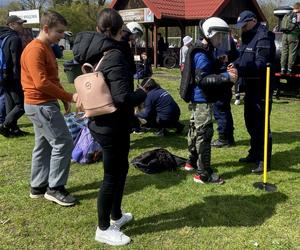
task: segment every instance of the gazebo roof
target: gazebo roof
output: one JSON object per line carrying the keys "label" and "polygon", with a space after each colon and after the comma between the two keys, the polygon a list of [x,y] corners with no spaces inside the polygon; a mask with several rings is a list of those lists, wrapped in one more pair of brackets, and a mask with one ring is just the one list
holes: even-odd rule
{"label": "gazebo roof", "polygon": [[[218,16],[223,9],[230,3],[234,0],[171,0],[141,0],[154,14],[157,19],[163,19],[167,18],[174,19],[192,20],[206,18],[212,16]],[[252,6],[256,11],[260,19],[264,21],[266,20],[256,0],[248,0]],[[113,0],[109,7],[115,8],[117,4],[121,0]]]}

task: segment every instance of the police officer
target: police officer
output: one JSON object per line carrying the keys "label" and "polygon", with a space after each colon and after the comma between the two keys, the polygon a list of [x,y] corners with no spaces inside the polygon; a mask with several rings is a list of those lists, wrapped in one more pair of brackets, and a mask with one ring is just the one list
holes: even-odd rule
{"label": "police officer", "polygon": [[[267,27],[259,23],[258,22],[255,14],[248,10],[244,10],[239,17],[236,26],[241,29],[242,33],[241,37],[240,54],[239,58],[233,63],[229,65],[229,68],[234,67],[238,70],[238,74],[245,83],[244,112],[245,124],[250,137],[250,149],[247,157],[239,159],[239,162],[252,162],[256,164],[255,168],[251,170],[254,173],[263,173],[264,133],[265,105],[266,75],[266,67],[268,62],[273,62],[275,54],[274,34],[267,29]],[[269,126],[269,134],[268,163],[267,167],[270,171],[270,165],[272,136]],[[270,100],[270,113],[271,109],[272,100]]]}
{"label": "police officer", "polygon": [[211,17],[204,21],[201,21],[199,25],[201,38],[203,37],[202,41],[189,49],[186,56],[185,65],[182,76],[180,88],[180,96],[187,102],[191,102],[190,106],[191,115],[188,134],[188,142],[189,158],[183,169],[190,171],[197,167],[197,173],[194,177],[195,183],[210,183],[221,184],[225,181],[215,173],[211,167],[211,142],[213,134],[212,109],[212,103],[219,98],[219,97],[227,87],[237,80],[237,73],[235,69],[218,74],[218,69],[216,70],[213,51],[216,49],[228,51],[230,46],[229,37],[230,36],[228,23],[221,19],[216,17]]}

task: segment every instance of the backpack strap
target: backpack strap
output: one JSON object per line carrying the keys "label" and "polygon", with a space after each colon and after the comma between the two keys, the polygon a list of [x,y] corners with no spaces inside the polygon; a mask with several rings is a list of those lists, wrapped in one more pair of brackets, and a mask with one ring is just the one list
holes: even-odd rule
{"label": "backpack strap", "polygon": [[7,40],[9,36],[8,36],[4,37],[4,38],[1,43],[1,48],[2,50],[4,46],[6,41]]}
{"label": "backpack strap", "polygon": [[117,49],[112,49],[104,52],[102,57],[98,63],[95,68],[95,71],[99,71],[100,66],[103,60],[108,53],[109,55],[109,52],[116,51],[121,51]]}

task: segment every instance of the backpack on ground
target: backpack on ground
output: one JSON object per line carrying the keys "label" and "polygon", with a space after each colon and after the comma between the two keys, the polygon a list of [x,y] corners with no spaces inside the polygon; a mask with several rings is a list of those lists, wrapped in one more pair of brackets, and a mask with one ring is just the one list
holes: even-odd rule
{"label": "backpack on ground", "polygon": [[6,41],[8,37],[9,36],[7,36],[2,39],[1,37],[0,40],[0,83],[1,85],[3,81],[6,77],[6,70],[7,68],[6,61],[4,53],[4,46]]}
{"label": "backpack on ground", "polygon": [[102,148],[98,142],[93,138],[87,126],[84,126],[81,130],[76,139],[74,143],[76,145],[75,146],[72,152],[72,160],[78,163],[83,164],[88,164],[96,162],[100,160],[102,155]]}
{"label": "backpack on ground", "polygon": [[173,171],[177,169],[177,167],[183,165],[186,161],[186,159],[176,156],[172,154],[167,150],[165,149],[159,148],[157,149],[156,149],[145,152],[138,156],[134,158],[131,162],[134,166],[143,172],[149,174],[159,173],[165,171]]}

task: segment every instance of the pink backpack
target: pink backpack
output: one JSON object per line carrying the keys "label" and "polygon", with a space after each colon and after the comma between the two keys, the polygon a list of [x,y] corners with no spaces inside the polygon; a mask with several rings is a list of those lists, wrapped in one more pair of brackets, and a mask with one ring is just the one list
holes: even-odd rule
{"label": "pink backpack", "polygon": [[[78,76],[74,81],[75,87],[78,94],[78,98],[76,104],[77,109],[82,111],[85,113],[85,117],[90,117],[102,115],[112,113],[116,111],[116,107],[114,106],[109,87],[108,86],[103,75],[99,70],[102,61],[108,52],[106,52],[99,62],[95,69],[92,65],[88,63],[83,64],[82,69],[83,75]],[[92,73],[86,73],[90,71]],[[87,72],[87,68],[89,69]]]}

